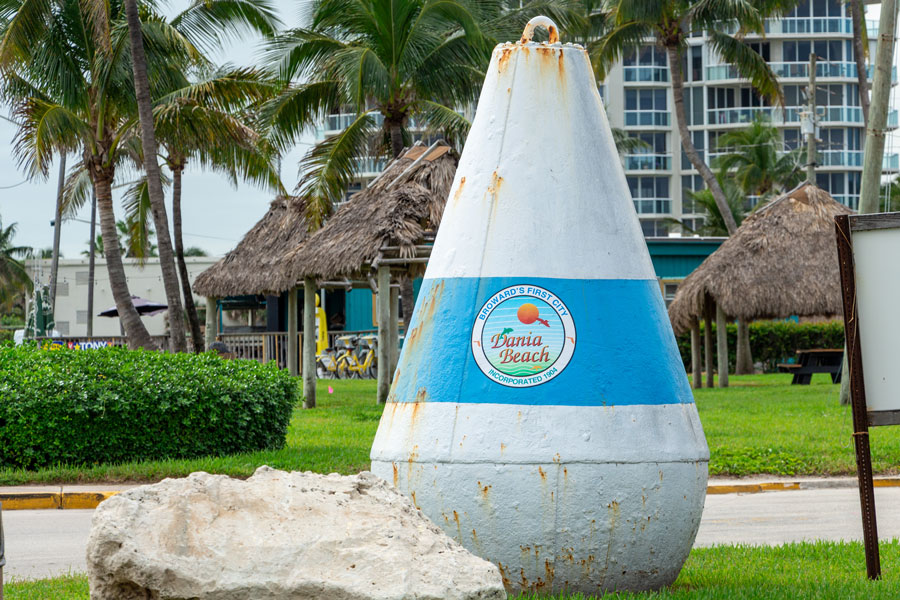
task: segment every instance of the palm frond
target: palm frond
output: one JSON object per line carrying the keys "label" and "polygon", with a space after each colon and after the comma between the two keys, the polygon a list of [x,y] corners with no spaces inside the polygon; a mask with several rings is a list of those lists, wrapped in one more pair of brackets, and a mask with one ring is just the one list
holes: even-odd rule
{"label": "palm frond", "polygon": [[83,161],[79,161],[78,163],[70,168],[64,182],[62,208],[62,213],[64,217],[74,217],[83,206],[86,205],[92,196],[93,190],[93,185],[88,171]]}
{"label": "palm frond", "polygon": [[744,42],[719,31],[708,31],[710,48],[719,54],[726,62],[731,63],[740,75],[749,80],[752,86],[765,98],[780,105],[784,104],[783,90],[777,78],[766,61],[754,50]]}
{"label": "palm frond", "polygon": [[170,21],[171,25],[197,46],[201,46],[207,51],[221,48],[225,42],[250,34],[273,37],[282,24],[278,16],[273,2],[269,0],[193,0],[189,6]]}
{"label": "palm frond", "polygon": [[358,115],[354,122],[343,131],[315,145],[300,162],[301,177],[297,187],[297,194],[306,201],[307,215],[311,228],[317,228],[330,212],[333,204],[342,198],[354,173],[355,158],[364,154],[363,150],[371,137],[374,121],[371,110]]}
{"label": "palm frond", "polygon": [[260,107],[259,114],[260,121],[266,129],[271,140],[280,148],[287,148],[296,143],[307,128],[314,125],[327,114],[340,110],[345,98],[339,81],[328,80],[308,83],[290,87],[274,98],[266,102]]}

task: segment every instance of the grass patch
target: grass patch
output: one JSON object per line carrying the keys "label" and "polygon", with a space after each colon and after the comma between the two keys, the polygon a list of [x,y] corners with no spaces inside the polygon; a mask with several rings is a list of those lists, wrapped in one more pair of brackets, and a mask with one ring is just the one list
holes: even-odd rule
{"label": "grass patch", "polygon": [[[861,543],[842,543],[822,542],[791,544],[777,547],[723,546],[693,550],[678,579],[673,586],[658,593],[608,594],[602,597],[607,600],[768,600],[773,599],[814,600],[827,599],[894,600],[900,596],[900,571],[889,567],[900,561],[900,544],[895,540],[880,545],[884,576],[881,581],[871,582],[866,579],[864,552]],[[6,589],[6,600],[89,600],[87,577],[77,575],[44,580],[10,583]],[[587,600],[584,595],[537,596],[526,594],[509,600]]]}
{"label": "grass patch", "polygon": [[[791,374],[762,375],[730,377],[730,389],[695,389],[697,406],[711,452],[710,475],[745,476],[754,474],[799,475],[827,475],[856,474],[855,453],[851,436],[852,422],[850,407],[839,405],[839,385],[834,385],[827,374],[815,374],[810,385],[790,385]],[[897,474],[900,461],[900,429],[893,427],[872,428],[870,436],[874,471],[880,474]]]}
{"label": "grass patch", "polygon": [[7,583],[4,589],[5,600],[88,600],[90,596],[87,575],[67,575],[55,578],[29,581],[14,581]]}
{"label": "grass patch", "polygon": [[[815,375],[810,386],[790,386],[790,374],[732,376],[730,389],[696,389],[698,409],[711,451],[710,474],[722,476],[744,476],[756,474],[795,475],[838,475],[855,473],[855,457],[851,437],[851,416],[849,407],[838,405],[839,386],[831,384],[827,375]],[[247,478],[260,464],[288,470],[352,473],[369,468],[369,452],[382,410],[375,402],[375,381],[334,380],[318,382],[318,408],[312,410],[295,409],[289,428],[286,447],[280,450],[253,452],[220,457],[77,466],[60,465],[40,470],[0,469],[0,485],[35,483],[145,482],[186,475],[199,470]],[[881,475],[896,474],[900,463],[900,427],[880,427],[870,432],[874,470]]]}

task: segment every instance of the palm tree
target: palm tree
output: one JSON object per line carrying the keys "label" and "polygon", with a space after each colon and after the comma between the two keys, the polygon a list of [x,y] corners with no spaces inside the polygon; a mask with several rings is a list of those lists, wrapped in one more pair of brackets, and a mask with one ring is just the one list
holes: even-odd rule
{"label": "palm tree", "polygon": [[[157,145],[155,136],[147,58],[145,52],[140,18],[138,13],[137,0],[123,0],[129,36],[132,61],[134,87],[140,126],[140,136],[143,154],[143,165],[145,173],[147,194],[158,236],[162,277],[168,305],[171,349],[176,352],[186,351],[186,341],[182,309],[182,304],[165,206],[159,165],[157,159]],[[100,0],[95,0],[95,7],[103,10],[107,4]]]}
{"label": "palm tree", "polygon": [[239,177],[285,194],[278,172],[276,151],[248,124],[250,114],[260,102],[273,96],[278,89],[258,71],[247,69],[213,71],[210,76],[195,82],[184,81],[183,86],[158,101],[154,112],[165,161],[172,174],[173,221],[176,260],[195,352],[203,352],[204,344],[198,313],[193,298],[186,264],[182,230],[182,176],[190,158],[206,167],[223,173],[236,185]]}
{"label": "palm tree", "polygon": [[17,228],[17,224],[13,223],[4,228],[0,221],[0,304],[6,305],[12,297],[23,290],[30,291],[32,287],[32,282],[22,259],[28,257],[33,249],[23,246],[15,246],[13,241]]}
{"label": "palm tree", "polygon": [[738,185],[746,195],[766,197],[797,185],[804,178],[802,148],[780,153],[782,141],[778,130],[772,126],[769,118],[759,115],[747,127],[730,131],[718,137],[717,144],[718,149],[725,152],[718,157],[714,166],[733,177]]}
{"label": "palm tree", "polygon": [[268,47],[270,59],[280,78],[292,84],[264,107],[263,118],[271,128],[272,140],[282,148],[290,147],[306,129],[317,124],[328,114],[353,112],[348,126],[339,134],[317,143],[302,160],[298,193],[306,200],[312,227],[318,227],[335,201],[341,199],[355,171],[355,157],[384,152],[395,159],[411,138],[410,127],[425,128],[457,140],[464,136],[470,123],[457,111],[472,104],[477,97],[495,38],[517,39],[529,15],[541,9],[566,18],[553,1],[525,2],[522,9],[506,9],[508,2],[495,0],[377,0],[350,2],[341,0],[311,0],[307,27],[287,31],[276,37]]}
{"label": "palm tree", "polygon": [[[382,153],[395,159],[412,139],[410,128],[423,128],[455,141],[464,138],[470,123],[457,111],[475,103],[496,37],[517,40],[528,17],[538,11],[547,11],[551,17],[567,17],[552,1],[516,3],[523,8],[509,8],[509,0],[310,0],[306,27],[290,30],[276,37],[267,49],[280,78],[289,84],[285,91],[265,105],[262,116],[270,128],[271,139],[281,150],[296,142],[302,133],[332,113],[353,113],[344,131],[315,144],[300,162],[301,176],[296,191],[305,201],[310,228],[318,228],[332,207],[344,194],[354,173],[357,157]],[[408,275],[400,277],[403,313],[407,320],[413,309],[412,282]]]}
{"label": "palm tree", "polygon": [[[6,100],[13,105],[18,128],[13,147],[22,166],[30,176],[45,177],[53,155],[66,152],[82,155],[77,170],[83,170],[96,194],[111,289],[130,347],[156,348],[132,303],[116,239],[116,223],[112,200],[112,185],[118,169],[132,160],[125,149],[132,134],[136,109],[125,18],[120,5],[111,2],[102,10],[90,9],[81,0],[15,0],[0,24],[0,72],[5,80],[2,90]],[[196,50],[183,35],[159,17],[144,25],[151,76],[155,83],[163,85],[180,75],[172,66],[172,57],[193,56]]]}
{"label": "palm tree", "polygon": [[[628,49],[652,39],[667,53],[675,106],[675,112],[683,150],[710,190],[729,234],[736,230],[737,224],[728,204],[726,195],[713,172],[700,155],[693,143],[688,127],[684,104],[684,83],[682,61],[688,40],[693,33],[705,33],[710,47],[735,68],[740,75],[749,81],[761,96],[770,101],[782,102],[782,92],[777,79],[763,58],[743,41],[743,33],[751,32],[764,33],[764,19],[794,7],[796,0],[763,0],[751,3],[744,0],[607,0],[605,6],[607,23],[605,27],[606,33],[595,43],[588,47],[599,77],[605,77],[606,72]],[[725,30],[725,25],[739,23],[739,35],[730,35]]]}

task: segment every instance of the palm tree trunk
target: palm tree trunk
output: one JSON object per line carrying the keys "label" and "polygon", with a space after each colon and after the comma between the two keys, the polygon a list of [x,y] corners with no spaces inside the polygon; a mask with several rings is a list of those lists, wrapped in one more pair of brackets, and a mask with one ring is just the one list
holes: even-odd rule
{"label": "palm tree trunk", "polygon": [[414,308],[414,297],[413,278],[407,273],[400,275],[400,298],[403,315],[404,331],[409,333],[409,326]]}
{"label": "palm tree trunk", "polygon": [[676,118],[683,148],[691,163],[701,176],[708,187],[711,191],[729,234],[733,235],[737,228],[736,223],[723,191],[714,174],[700,156],[693,143],[688,129],[684,103],[683,77],[680,53],[678,48],[674,46],[666,47],[668,56],[673,90]]}
{"label": "palm tree trunk", "polygon": [[737,322],[737,341],[736,356],[735,375],[753,374],[753,363],[749,335],[749,324],[742,319]]}
{"label": "palm tree trunk", "polygon": [[173,204],[173,222],[175,251],[184,302],[184,306],[190,326],[194,352],[201,353],[205,350],[203,336],[201,331],[198,313],[194,302],[188,273],[184,257],[182,229],[181,200],[183,166],[176,165],[172,168]]}
{"label": "palm tree trunk", "polygon": [[86,332],[88,337],[93,337],[94,303],[94,281],[95,277],[96,233],[97,201],[96,192],[92,190],[90,232],[90,236],[91,242],[89,252],[88,283],[87,312],[87,327]]}
{"label": "palm tree trunk", "polygon": [[391,149],[393,158],[399,157],[404,148],[401,123],[391,122],[389,127],[391,144]]}
{"label": "palm tree trunk", "polygon": [[861,0],[849,0],[853,30],[853,48],[857,71],[860,104],[862,108],[864,120],[864,124],[868,124],[869,103],[870,105],[868,90],[868,81],[864,49],[862,41],[862,29],[864,25],[862,9],[861,8]]}
{"label": "palm tree trunk", "polygon": [[92,177],[97,198],[97,205],[100,217],[100,225],[111,290],[114,298],[122,327],[127,338],[129,348],[157,349],[133,304],[127,283],[118,242],[118,237],[112,200],[111,177],[101,177]]}
{"label": "palm tree trunk", "polygon": [[134,84],[140,123],[144,168],[147,175],[149,194],[157,237],[159,258],[168,306],[170,334],[170,347],[172,351],[181,352],[186,351],[186,344],[183,313],[175,261],[166,213],[158,161],[146,58],[143,46],[141,24],[139,18],[136,0],[125,0],[125,8],[128,25],[134,77]]}

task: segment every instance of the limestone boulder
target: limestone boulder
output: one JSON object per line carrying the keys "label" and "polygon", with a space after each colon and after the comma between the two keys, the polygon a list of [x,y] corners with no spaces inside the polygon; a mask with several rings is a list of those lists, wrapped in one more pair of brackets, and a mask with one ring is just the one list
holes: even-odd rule
{"label": "limestone boulder", "polygon": [[439,529],[389,484],[368,472],[348,476],[287,472],[262,467],[246,481],[202,473],[131,489],[102,503],[95,512],[86,552],[92,600],[289,600],[430,600],[497,600],[506,598],[499,570],[492,564],[473,555]]}

